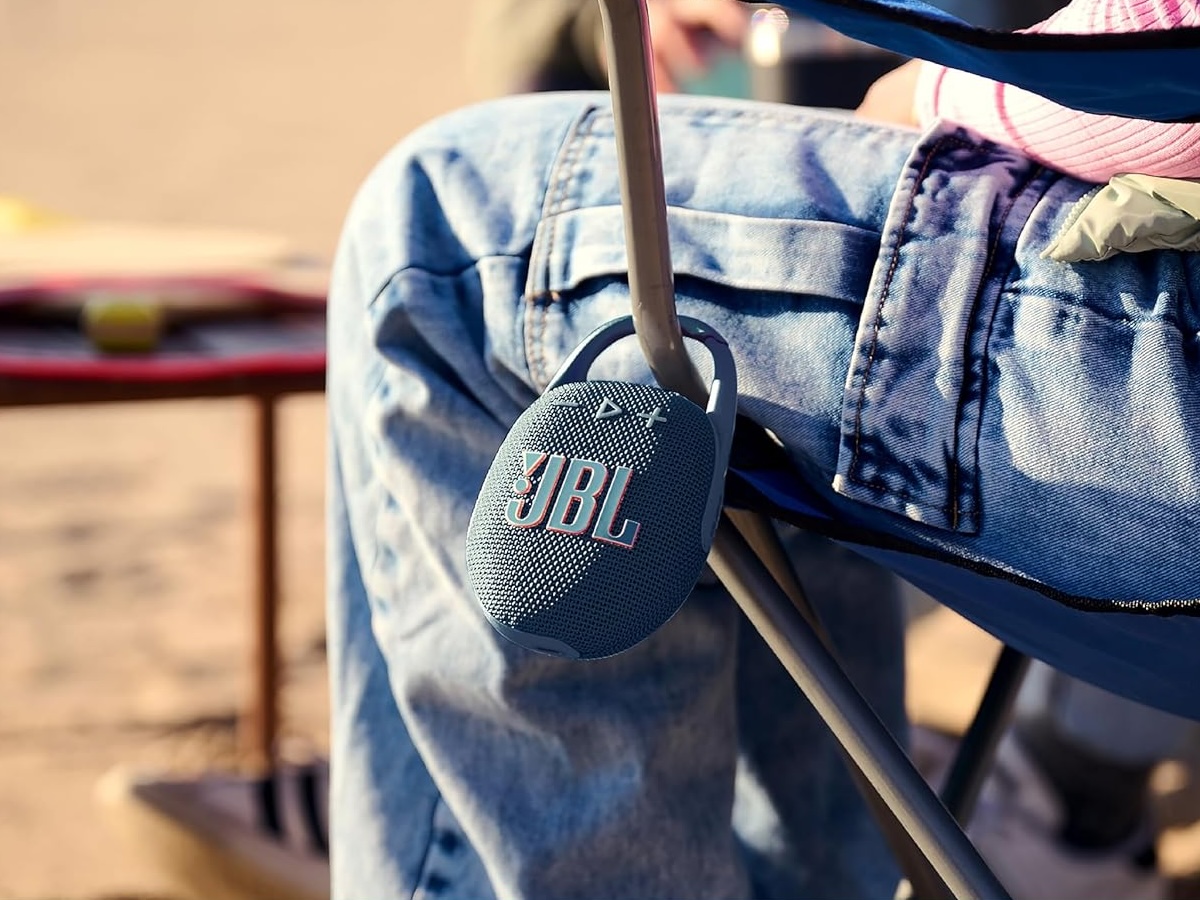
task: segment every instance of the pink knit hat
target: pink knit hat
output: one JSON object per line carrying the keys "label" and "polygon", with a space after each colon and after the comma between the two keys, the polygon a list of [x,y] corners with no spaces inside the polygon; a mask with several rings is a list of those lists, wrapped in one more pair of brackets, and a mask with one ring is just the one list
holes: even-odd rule
{"label": "pink knit hat", "polygon": [[[1200,124],[1167,124],[1073,111],[1023,89],[925,63],[917,83],[914,110],[922,126],[937,118],[962,123],[998,142],[1018,148],[1032,158],[1082,179],[1103,182],[1118,173],[1136,173],[1185,178],[1200,178]],[[1200,25],[1199,0],[1075,0],[1028,32],[1091,34],[1161,30]],[[1129,71],[1128,78],[1136,79],[1139,72]]]}

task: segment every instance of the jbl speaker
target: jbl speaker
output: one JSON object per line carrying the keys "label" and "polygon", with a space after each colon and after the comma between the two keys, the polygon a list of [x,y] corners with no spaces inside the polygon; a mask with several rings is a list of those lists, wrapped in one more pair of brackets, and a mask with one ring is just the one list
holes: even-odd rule
{"label": "jbl speaker", "polygon": [[615,341],[633,333],[632,318],[624,317],[601,327],[584,341],[564,365],[546,392],[520,416],[499,449],[476,501],[467,536],[467,563],[470,586],[491,623],[507,638],[533,651],[581,659],[603,658],[635,646],[671,618],[687,598],[702,571],[721,509],[724,482],[736,412],[736,369],[725,341],[706,324],[681,316],[684,335],[705,345],[713,357],[715,373],[706,408],[656,385],[584,380],[596,356]]}

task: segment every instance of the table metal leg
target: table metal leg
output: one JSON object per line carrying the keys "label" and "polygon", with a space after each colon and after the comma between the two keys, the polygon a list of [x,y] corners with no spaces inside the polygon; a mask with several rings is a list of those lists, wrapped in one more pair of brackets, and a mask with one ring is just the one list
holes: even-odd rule
{"label": "table metal leg", "polygon": [[251,663],[252,681],[248,703],[239,725],[239,741],[243,759],[250,770],[258,774],[268,773],[273,765],[278,723],[278,703],[279,673],[277,639],[278,587],[278,499],[277,394],[263,394],[254,397],[254,563],[255,587],[252,620]]}

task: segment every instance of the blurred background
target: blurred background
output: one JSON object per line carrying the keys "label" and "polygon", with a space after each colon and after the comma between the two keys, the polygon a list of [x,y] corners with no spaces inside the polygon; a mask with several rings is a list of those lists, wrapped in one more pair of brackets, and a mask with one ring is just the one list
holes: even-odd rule
{"label": "blurred background", "polygon": [[[252,578],[250,409],[244,400],[200,401],[0,410],[0,898],[79,898],[169,895],[171,887],[150,860],[113,835],[92,795],[97,778],[117,763],[187,771],[233,765],[236,717],[249,689]],[[277,235],[297,252],[328,261],[349,199],[368,169],[392,143],[426,119],[469,100],[462,71],[462,26],[470,2],[413,3],[394,0],[330,0],[182,3],[165,0],[0,0],[0,193],[70,218]],[[318,395],[286,400],[280,418],[282,738],[319,751],[325,739],[327,707],[322,616],[323,403]]]}
{"label": "blurred background", "polygon": [[[178,895],[152,856],[115,834],[93,792],[99,779],[115,766],[142,766],[186,775],[238,767],[237,722],[251,688],[253,567],[252,410],[246,400],[222,399],[0,410],[0,900],[166,898]],[[427,119],[478,98],[466,80],[466,27],[471,1],[418,3],[401,0],[216,0],[194,5],[163,0],[0,0],[0,194],[69,220],[133,223],[151,229],[191,228],[250,242],[263,235],[319,265],[331,259],[341,219],[360,180],[391,144]],[[286,400],[279,423],[281,746],[298,757],[323,753],[327,738],[323,592],[324,405],[318,393]],[[949,612],[917,617],[911,629],[910,695],[918,719],[949,730],[961,728],[978,697],[997,646]],[[1193,871],[1198,841],[1181,831],[1167,858],[1178,872]]]}

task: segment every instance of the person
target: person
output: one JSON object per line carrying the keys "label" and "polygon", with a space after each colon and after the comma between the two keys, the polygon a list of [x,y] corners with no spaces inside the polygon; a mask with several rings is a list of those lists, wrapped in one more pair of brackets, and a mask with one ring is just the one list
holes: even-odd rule
{"label": "person", "polygon": [[[1150,781],[1158,765],[1176,756],[1195,733],[1195,722],[1131,701],[1037,662],[1033,663],[1018,695],[1013,722],[1002,739],[967,833],[1013,898],[1120,898],[1124,900],[1166,900],[1171,887],[1158,866]],[[917,766],[936,788],[942,784],[952,761],[957,739],[939,732],[914,728],[912,755]]]}
{"label": "person", "polygon": [[1012,727],[997,755],[995,772],[970,835],[1014,897],[1119,897],[1128,900],[1163,900],[1170,895],[1169,882],[1158,869],[1150,785],[1156,766],[1178,754],[1195,730],[1194,722],[1126,699],[1036,662],[1031,668],[1019,694]]}
{"label": "person", "polygon": [[[474,6],[468,24],[467,66],[471,79],[483,92],[504,94],[537,91],[603,89],[608,85],[599,4],[580,0],[487,0]],[[749,29],[749,9],[735,0],[657,0],[648,7],[655,80],[660,91],[672,92],[704,71],[717,51],[740,49]]]}
{"label": "person", "polygon": [[[1156,864],[1148,785],[1154,768],[1180,748],[1193,727],[1188,721],[1133,702],[1036,663],[1020,696],[1010,738],[1003,743],[983,806],[973,819],[969,833],[1017,900],[1049,895],[1059,900],[1096,897],[1102,889],[1128,900],[1160,900],[1168,887]],[[476,5],[470,55],[483,92],[500,94],[532,90],[603,89],[606,85],[598,6],[592,2],[499,0]],[[1023,91],[1007,99],[1008,121],[983,120],[980,112],[996,110],[979,97],[989,89],[977,78],[916,62],[877,82],[858,108],[859,115],[911,125],[943,115],[1002,136],[1010,126],[1020,142],[1027,122],[1041,123],[1019,147],[1028,154],[1052,155],[1054,164],[1086,179],[1122,148],[1122,137],[1093,145],[1073,141],[1074,134],[1092,124],[1088,117],[1058,108],[1047,118],[1045,102]],[[748,8],[732,0],[676,3],[657,1],[648,5],[658,90],[669,93],[699,76],[716,53],[738,49],[747,38]],[[955,743],[917,727],[914,752],[936,785],[948,767]],[[868,571],[872,564],[860,557],[832,555],[825,564],[829,585],[841,578],[838,567],[865,567],[878,592],[888,590],[886,573]],[[1033,15],[1031,8],[959,3],[956,11],[990,24],[999,16]],[[1159,129],[1153,137],[1169,148],[1186,127]],[[1089,20],[1081,29],[1072,17],[1070,29],[1097,31],[1098,23]],[[1053,14],[1059,11],[1043,2],[1025,5]],[[1033,27],[1037,30],[1055,27],[1052,19]],[[1140,137],[1132,152],[1145,152]]]}
{"label": "person", "polygon": [[[442,118],[409,137],[371,173],[352,205],[337,255],[330,301],[329,633],[332,700],[332,865],[335,896],[547,897],[878,896],[892,889],[897,874],[823,727],[718,584],[702,583],[670,624],[626,654],[587,665],[525,653],[495,633],[468,594],[462,546],[475,493],[508,426],[547,383],[558,364],[593,327],[628,310],[611,114],[605,96],[562,94],[484,104]],[[810,487],[851,524],[965,549],[1075,593],[1108,597],[1191,596],[1190,495],[1158,486],[1178,483],[1196,382],[1186,344],[1197,315],[1170,285],[1200,285],[1192,259],[1174,250],[1126,251],[1091,267],[1042,256],[1094,186],[955,123],[927,123],[925,132],[871,116],[683,97],[663,97],[661,116],[669,202],[688,229],[688,252],[676,258],[678,306],[724,333],[739,363],[741,410],[778,435]],[[876,596],[840,582],[812,590],[849,672],[892,730],[903,733],[902,624],[894,595]],[[636,345],[625,341],[600,360],[605,376],[635,381],[645,373]],[[1131,356],[1124,333],[1103,325],[1133,316],[1172,351]],[[973,420],[951,471],[941,438],[963,415]],[[1149,433],[1121,398],[1151,389],[1155,424]],[[828,544],[789,530],[793,555],[827,559]],[[961,396],[942,389],[982,367],[993,375]],[[1079,528],[1100,507],[1110,529]],[[916,89],[900,101],[895,115],[910,117]],[[1122,453],[1105,455],[1111,435],[1121,435]],[[1145,551],[1134,559],[1119,551],[1132,540]],[[1089,467],[1056,465],[1085,452]]]}
{"label": "person", "polygon": [[[599,5],[588,0],[483,0],[473,6],[468,20],[466,66],[473,84],[486,95],[544,91],[602,89],[608,87]],[[750,7],[735,0],[652,0],[648,7],[653,53],[653,71],[660,92],[675,92],[705,74],[720,53],[740,52],[749,33]],[[1061,0],[1019,0],[1001,3],[993,0],[941,0],[934,4],[967,21],[987,27],[1007,30],[1025,26],[1058,9]]]}

